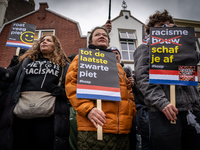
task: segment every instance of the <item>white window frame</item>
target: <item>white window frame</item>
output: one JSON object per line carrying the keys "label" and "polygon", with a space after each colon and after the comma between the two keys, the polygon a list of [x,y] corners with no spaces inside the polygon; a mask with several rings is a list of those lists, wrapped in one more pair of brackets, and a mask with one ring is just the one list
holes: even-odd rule
{"label": "white window frame", "polygon": [[34,39],[34,41],[37,41],[41,36],[42,38],[42,32],[48,32],[46,31],[51,32],[53,31],[53,35],[55,35],[55,29],[42,29],[40,30],[35,30],[35,32],[38,32],[38,39]]}
{"label": "white window frame", "polygon": [[[132,62],[134,61],[134,57],[131,61],[130,53],[134,53],[134,52],[136,48],[137,43],[137,39],[136,30],[130,30],[120,29],[119,32],[119,37],[121,52],[121,61],[124,62]],[[124,53],[122,52],[128,52],[128,59],[124,59],[122,54]],[[135,49],[134,50],[130,50],[129,47],[129,43],[134,44]],[[122,43],[126,43],[127,45],[127,50],[123,50],[122,47]],[[134,38],[130,37],[129,34],[129,33],[133,33],[134,34]],[[122,37],[122,33],[124,34],[125,32],[127,37]]]}
{"label": "white window frame", "polygon": [[[119,31],[120,40],[121,39],[127,39],[136,40],[136,36],[134,31]],[[130,37],[129,34],[129,33],[133,33],[134,38]],[[125,38],[124,36],[123,38],[122,33],[124,34],[125,32],[126,36]]]}
{"label": "white window frame", "polygon": [[[130,61],[134,61],[134,58],[131,60],[131,57],[130,55],[132,52],[133,54],[136,48],[136,42],[130,41],[120,41],[121,49],[121,57],[123,61]],[[128,52],[128,59],[123,59],[123,52]],[[127,46],[127,50],[123,50],[122,47],[122,43],[126,43]],[[129,44],[133,44],[135,48],[134,50],[130,50],[129,48]]]}

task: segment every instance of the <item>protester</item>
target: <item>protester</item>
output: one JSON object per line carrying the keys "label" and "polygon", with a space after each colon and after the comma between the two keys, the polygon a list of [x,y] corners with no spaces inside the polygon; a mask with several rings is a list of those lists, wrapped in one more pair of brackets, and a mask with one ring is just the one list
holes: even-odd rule
{"label": "protester", "polygon": [[[132,122],[132,126],[129,134],[130,150],[136,150],[137,145],[136,132],[136,125],[135,118],[133,118]],[[131,84],[132,90],[133,90],[134,84],[134,80],[133,78],[131,69],[124,69],[125,67],[123,68],[126,74],[126,76],[130,82]],[[119,63],[123,66],[122,67],[124,66],[120,63],[121,61],[121,55],[119,49],[115,47],[111,47],[109,48],[114,54],[115,52],[116,58],[117,63]],[[134,91],[131,92],[133,92],[133,96],[134,95]],[[136,101],[135,97],[134,98]],[[130,67],[129,65],[128,67]]]}
{"label": "protester", "polygon": [[[72,106],[70,102],[67,104],[69,105],[70,115],[70,131],[69,140],[70,150],[76,150],[77,148],[77,141],[78,131],[77,120],[77,116],[76,118],[77,113],[73,107]],[[69,56],[67,57],[70,59],[71,63],[77,54],[72,54]]]}
{"label": "protester", "polygon": [[9,93],[10,89],[9,86],[10,88],[10,84],[2,81],[0,81],[0,120],[1,120],[2,115],[5,108],[5,101]]}
{"label": "protester", "polygon": [[[69,138],[70,150],[76,150],[77,148],[77,138],[78,132],[77,127],[78,129],[77,124],[77,119],[76,117],[77,113],[73,107],[70,103],[69,101],[70,118],[70,133]],[[104,26],[103,27],[109,32],[111,32],[111,28],[112,28],[110,20],[107,20]],[[69,56],[67,57],[72,61],[75,57],[78,54],[73,54]]]}
{"label": "protester", "polygon": [[[65,78],[67,71],[69,65],[66,60],[68,60],[62,49],[61,45],[57,37],[53,35],[45,35],[38,40],[25,54],[19,57],[19,63],[16,65],[8,69],[0,68],[0,79],[9,82],[14,82],[10,93],[6,101],[6,107],[1,120],[0,125],[0,149],[3,150],[7,149],[34,150],[42,150],[46,149],[50,150],[57,149],[69,149],[69,113],[69,109],[67,103],[67,99],[64,88]],[[48,117],[41,117],[30,119],[23,119],[20,115],[20,118],[16,116],[13,112],[14,109],[17,105],[22,97],[22,92],[24,96],[35,91],[39,94],[42,92],[47,92],[51,93],[51,95],[56,97],[54,113]],[[61,86],[58,85],[59,79],[61,76],[62,78]],[[29,107],[34,107],[34,105],[29,105]],[[36,111],[31,114],[37,113]],[[63,77],[61,75],[63,71]],[[27,115],[24,112],[23,115]]]}
{"label": "protester", "polygon": [[[5,108],[5,106],[6,98],[7,98],[12,87],[12,83],[7,83],[3,81],[0,81],[0,121],[2,116],[2,115]],[[14,54],[13,58],[12,58],[10,63],[8,67],[7,68],[13,67],[14,66],[18,64],[18,58],[19,56],[15,55]],[[20,48],[19,53],[20,57],[21,55],[25,53],[26,49],[22,48]]]}
{"label": "protester", "polygon": [[118,63],[122,62],[121,61],[121,55],[119,50],[115,47],[111,47],[109,48],[114,54],[115,52],[117,64]]}
{"label": "protester", "polygon": [[[131,144],[132,143],[130,146],[130,150],[138,150],[139,146],[139,142],[137,138],[136,125],[136,117],[134,117],[132,122],[132,126],[131,131],[129,134],[129,139]],[[130,81],[133,94],[134,95],[135,103],[136,105],[136,100],[137,100],[135,96],[136,96],[135,86],[135,82],[133,77],[133,73],[131,67],[129,66],[124,66],[123,68],[126,74],[126,76],[128,79]],[[137,110],[137,105],[136,108]],[[137,114],[136,115],[137,117]]]}
{"label": "protester", "polygon": [[[67,73],[65,87],[67,96],[75,110],[79,113],[77,114],[78,132],[78,150],[83,149],[108,149],[112,150],[123,149],[129,149],[129,143],[128,134],[130,131],[132,120],[136,113],[135,104],[133,100],[133,96],[131,93],[130,84],[128,80],[125,76],[125,73],[121,65],[117,63],[118,72],[121,95],[121,101],[102,101],[102,111],[96,108],[96,101],[89,99],[82,99],[76,98],[77,73],[78,69],[78,62],[79,56],[76,56],[72,62],[69,68]],[[106,29],[102,27],[97,27],[93,29],[89,38],[89,47],[87,48],[94,49],[98,49],[101,51],[113,52],[107,49],[109,42],[109,36]],[[97,126],[98,124],[102,126],[103,130],[103,140],[97,140]]]}
{"label": "protester", "polygon": [[[138,85],[140,90],[144,96],[144,101],[148,109],[151,132],[151,138],[154,150],[195,150],[199,149],[200,145],[200,136],[198,129],[192,126],[188,122],[188,110],[192,110],[192,114],[189,115],[195,115],[197,123],[200,123],[200,112],[199,103],[200,101],[197,89],[195,86],[182,86],[176,85],[175,96],[176,94],[176,106],[173,106],[170,102],[170,85],[152,84],[149,83],[149,42],[147,38],[147,44],[143,44],[139,46],[136,50],[134,54],[135,74]],[[149,17],[149,21],[147,24],[146,31],[148,35],[151,27],[163,27],[161,26],[170,27],[174,27],[174,22],[171,15],[167,12],[169,11],[165,10],[162,12],[158,11],[154,14]],[[176,120],[176,124],[171,124],[170,121],[173,121]]]}
{"label": "protester", "polygon": [[150,127],[149,123],[148,110],[144,102],[144,97],[139,89],[137,85],[137,80],[136,82],[135,76],[133,76],[134,80],[134,86],[132,88],[135,99],[136,109],[137,109],[136,120],[137,130],[137,134],[141,136],[141,142],[142,150],[153,150],[153,148],[151,142],[151,136],[149,130],[150,132],[149,125]]}

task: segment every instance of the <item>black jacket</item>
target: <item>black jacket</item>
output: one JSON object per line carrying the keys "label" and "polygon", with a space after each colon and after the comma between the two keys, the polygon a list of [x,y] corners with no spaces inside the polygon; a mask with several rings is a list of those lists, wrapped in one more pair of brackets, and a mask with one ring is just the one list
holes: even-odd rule
{"label": "black jacket", "polygon": [[133,88],[132,88],[135,100],[136,107],[137,111],[136,117],[137,133],[148,138],[149,136],[149,123],[146,112],[148,111],[146,106],[144,102],[144,97],[139,89],[137,85],[137,82],[135,76],[134,77],[134,84]]}
{"label": "black jacket", "polygon": [[[6,107],[2,117],[0,121],[0,149],[3,150],[10,150],[12,149],[13,137],[12,124],[13,126],[14,117],[13,110],[15,106],[18,101],[20,93],[21,85],[25,75],[25,70],[23,66],[27,66],[27,64],[33,60],[25,58],[24,62],[26,60],[22,67],[22,62],[17,65],[13,67],[8,69],[9,75],[7,78],[9,80],[14,75],[16,75],[15,80],[14,79],[13,87],[6,101]],[[56,102],[54,114],[54,150],[58,150],[69,149],[69,139],[68,141],[70,127],[69,120],[69,109],[67,103],[68,100],[65,94],[65,98],[56,96]],[[66,65],[64,69],[64,74],[63,74],[61,86],[64,88],[65,80],[65,78],[69,65],[67,62]],[[16,74],[16,70],[17,72],[17,76]]]}

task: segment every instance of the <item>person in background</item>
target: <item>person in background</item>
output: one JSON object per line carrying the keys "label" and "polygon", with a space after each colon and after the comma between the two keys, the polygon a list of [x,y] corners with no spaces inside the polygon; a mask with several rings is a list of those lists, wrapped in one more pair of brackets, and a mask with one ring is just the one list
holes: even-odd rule
{"label": "person in background", "polygon": [[121,62],[121,55],[119,49],[115,47],[111,47],[109,48],[114,54],[115,52],[116,58],[116,62],[119,63]]}
{"label": "person in background", "polygon": [[[69,108],[70,112],[70,131],[69,140],[70,150],[77,150],[77,144],[78,128],[77,123],[77,119],[76,115],[77,117],[77,112],[75,110],[72,106],[70,102],[68,101]],[[70,59],[71,63],[77,54],[73,54],[67,57]]]}
{"label": "person in background", "polygon": [[[2,115],[5,108],[5,106],[6,98],[7,98],[10,91],[12,87],[12,83],[8,83],[0,80],[0,121],[2,116]],[[11,61],[8,67],[7,68],[13,67],[14,66],[18,64],[19,63],[18,58],[20,56],[23,54],[24,54],[27,49],[21,48],[20,47],[19,56],[15,55],[13,57],[11,60]]]}
{"label": "person in background", "polygon": [[[47,149],[50,150],[58,149],[59,150],[69,149],[69,132],[70,128],[69,121],[69,110],[67,102],[67,99],[64,88],[65,78],[69,64],[66,60],[68,60],[67,56],[63,52],[61,45],[57,37],[53,35],[45,35],[38,40],[34,45],[21,56],[19,58],[19,63],[12,67],[5,69],[0,67],[0,79],[6,82],[13,82],[12,88],[6,101],[6,107],[3,114],[0,124],[0,149],[3,150],[11,149],[16,150],[20,149],[21,150],[36,150],[34,149],[41,150]],[[23,119],[16,116],[13,112],[15,106],[19,100],[20,93],[24,92],[26,91],[43,91],[51,93],[51,95],[56,97],[54,114],[49,117],[45,117],[30,119]],[[62,78],[61,86],[57,86],[62,73],[62,69],[64,71]],[[25,68],[21,67],[25,66]]]}
{"label": "person in background", "polygon": [[134,86],[132,88],[135,99],[136,109],[137,109],[137,113],[135,119],[136,117],[137,134],[139,134],[141,137],[141,142],[142,150],[153,150],[152,144],[151,141],[150,129],[149,128],[150,124],[149,123],[148,110],[144,102],[144,97],[139,89],[137,85],[137,82],[135,76],[133,76],[134,80]]}
{"label": "person in background", "polygon": [[[121,150],[121,149],[125,150],[129,150],[129,143],[128,134],[130,130],[132,124],[132,120],[136,113],[135,105],[133,95],[130,88],[130,83],[126,77],[125,73],[123,69],[119,63],[117,63],[118,72],[119,76],[119,80],[121,95],[122,100],[120,102],[114,101],[102,101],[102,111],[97,109],[97,105],[95,100],[87,99],[82,99],[76,98],[77,73],[78,69],[78,64],[79,54],[74,59],[69,67],[68,72],[66,76],[66,81],[65,86],[67,97],[69,98],[70,102],[74,108],[77,112],[78,134],[78,145],[77,150],[86,149],[100,149]],[[93,49],[93,50],[98,49],[101,51],[113,52],[107,49],[109,44],[109,37],[108,33],[106,29],[102,27],[97,27],[93,29],[89,38],[89,44],[88,48]],[[97,140],[97,126],[99,123],[103,128],[103,140]]]}
{"label": "person in background", "polygon": [[[136,150],[137,141],[136,136],[136,125],[135,118],[133,118],[132,122],[132,126],[129,134],[130,148],[130,150]],[[109,48],[114,54],[115,52],[116,58],[117,63],[120,63],[122,67],[125,65],[122,65],[121,60],[121,55],[119,49],[115,47],[111,47]],[[124,69],[125,67],[123,68],[125,72],[126,73],[126,77],[127,77],[131,84],[132,90],[133,90],[134,84],[134,80],[132,75],[132,71],[127,69]],[[134,91],[131,92],[133,92],[133,96],[134,95]],[[135,97],[134,98],[136,101]]]}
{"label": "person in background", "polygon": [[[199,149],[200,145],[200,132],[198,127],[200,122],[200,109],[199,105],[200,99],[196,86],[184,86],[176,85],[175,94],[176,92],[176,107],[170,103],[170,85],[152,84],[149,83],[149,40],[147,39],[146,43],[139,46],[134,53],[135,76],[137,81],[138,86],[144,97],[144,101],[148,109],[151,132],[151,139],[153,146],[153,150],[195,150]],[[174,22],[172,17],[166,9],[162,12],[158,11],[154,14],[149,17],[149,22],[147,23],[146,30],[147,34],[151,33],[150,32],[150,27],[174,27]],[[195,118],[192,126],[190,121],[191,116]],[[176,124],[171,124],[170,121],[173,121],[176,120]],[[193,126],[195,123],[196,127]]]}

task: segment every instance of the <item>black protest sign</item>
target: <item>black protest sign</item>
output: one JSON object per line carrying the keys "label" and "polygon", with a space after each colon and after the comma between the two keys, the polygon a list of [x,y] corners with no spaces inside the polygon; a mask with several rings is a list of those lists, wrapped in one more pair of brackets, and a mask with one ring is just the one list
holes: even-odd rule
{"label": "black protest sign", "polygon": [[83,48],[79,48],[79,58],[77,84],[77,97],[80,98],[102,99],[110,100],[114,100],[118,101],[121,100],[119,85],[118,72],[115,54],[111,52],[102,51],[90,49]]}
{"label": "black protest sign", "polygon": [[[183,80],[183,74],[181,78],[179,76],[184,70],[183,68],[190,68],[190,73],[193,74],[197,70],[191,70],[191,68],[196,68],[197,62],[197,58],[195,48],[195,39],[194,28],[192,27],[162,27],[160,28],[151,28],[150,31],[150,44],[149,48],[150,54],[150,68],[149,72],[150,76],[149,79],[150,83],[163,84],[171,84],[190,85],[194,85],[193,83],[189,84],[185,82],[179,82],[179,81]],[[190,75],[187,77],[185,76],[184,81],[193,81],[195,77]],[[188,69],[186,69],[185,75],[188,74]]]}
{"label": "black protest sign", "polygon": [[11,28],[9,36],[7,41],[6,46],[16,47],[29,48],[33,45],[34,38],[36,26],[31,24],[25,23],[20,23],[14,22],[16,23],[13,23]]}

